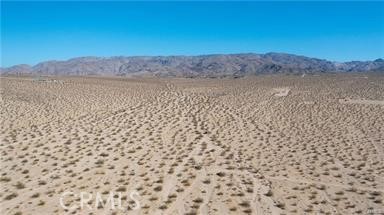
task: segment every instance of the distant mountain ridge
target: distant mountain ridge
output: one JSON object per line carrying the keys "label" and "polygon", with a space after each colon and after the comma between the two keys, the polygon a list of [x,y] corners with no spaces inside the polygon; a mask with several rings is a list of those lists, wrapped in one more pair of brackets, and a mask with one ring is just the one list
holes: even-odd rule
{"label": "distant mountain ridge", "polygon": [[379,59],[372,61],[355,61],[339,63],[321,59],[282,53],[272,53],[260,54],[248,53],[246,54],[223,54],[192,56],[154,56],[114,57],[105,58],[101,57],[83,57],[75,58],[64,61],[47,61],[39,63],[34,66],[23,64],[1,69],[1,74],[5,75],[12,74],[56,75],[105,75],[128,76],[132,75],[141,76],[207,77],[242,76],[261,74],[292,73],[315,73],[338,72],[384,72],[384,59]]}

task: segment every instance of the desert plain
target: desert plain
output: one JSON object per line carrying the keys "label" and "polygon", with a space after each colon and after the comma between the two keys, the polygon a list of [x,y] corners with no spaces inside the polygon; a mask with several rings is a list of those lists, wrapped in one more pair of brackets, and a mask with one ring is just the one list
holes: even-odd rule
{"label": "desert plain", "polygon": [[[384,74],[352,74],[286,75],[263,75],[254,77],[217,79],[84,77],[1,77],[0,205],[2,214],[207,214],[384,214]],[[106,199],[111,192],[133,192],[137,192],[136,198],[141,205],[137,209],[126,205],[121,209],[113,209],[107,205],[94,207],[95,198],[89,198],[88,206],[82,208],[79,202],[81,192],[91,193],[100,192]],[[64,192],[73,192],[63,200],[66,207],[59,205]],[[135,202],[129,197],[123,197],[130,205]]]}

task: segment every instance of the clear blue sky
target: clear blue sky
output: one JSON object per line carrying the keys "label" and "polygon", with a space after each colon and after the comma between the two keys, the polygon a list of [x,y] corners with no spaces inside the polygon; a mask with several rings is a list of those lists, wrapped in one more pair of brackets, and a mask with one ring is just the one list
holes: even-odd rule
{"label": "clear blue sky", "polygon": [[74,1],[60,2],[27,2],[1,1],[1,66],[9,66],[22,63],[35,64],[41,61],[54,59],[61,60],[81,56],[158,55],[192,55],[218,53],[230,53],[253,52],[257,53],[274,52],[284,52],[339,61],[356,60],[372,60],[384,56],[384,2],[232,2],[78,2]]}

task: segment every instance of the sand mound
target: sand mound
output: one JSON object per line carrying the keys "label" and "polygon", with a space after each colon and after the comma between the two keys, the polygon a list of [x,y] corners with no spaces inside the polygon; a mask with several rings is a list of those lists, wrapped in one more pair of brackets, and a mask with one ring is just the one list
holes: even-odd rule
{"label": "sand mound", "polygon": [[274,96],[279,97],[283,97],[288,96],[289,92],[290,92],[290,88],[274,88],[273,90]]}

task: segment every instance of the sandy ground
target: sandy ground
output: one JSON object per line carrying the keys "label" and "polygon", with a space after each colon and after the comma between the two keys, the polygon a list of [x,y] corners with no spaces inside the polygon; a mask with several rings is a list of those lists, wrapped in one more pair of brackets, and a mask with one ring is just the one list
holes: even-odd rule
{"label": "sandy ground", "polygon": [[[239,79],[139,79],[79,77],[75,78],[55,77],[60,81],[35,82],[30,78],[1,78],[1,141],[0,196],[1,214],[236,214],[359,214],[384,213],[384,75],[348,75],[264,76]],[[79,196],[67,196],[64,201],[70,209],[60,207],[59,200],[64,191],[94,193],[125,192],[138,191],[140,208],[136,210],[126,206],[123,210],[113,210],[109,207],[80,208]]]}

